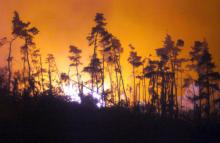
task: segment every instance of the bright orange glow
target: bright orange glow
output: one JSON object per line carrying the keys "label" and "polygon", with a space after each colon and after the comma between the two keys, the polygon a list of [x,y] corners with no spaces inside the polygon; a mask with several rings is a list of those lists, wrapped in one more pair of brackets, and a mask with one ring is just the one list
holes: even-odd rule
{"label": "bright orange glow", "polygon": [[[210,50],[213,55],[215,62],[219,64],[219,58],[218,54],[220,53],[219,43],[220,23],[220,16],[219,12],[220,6],[220,1],[218,0],[203,1],[197,0],[166,0],[168,1],[160,0],[64,0],[0,0],[0,37],[10,37],[11,29],[11,21],[14,10],[19,11],[22,20],[29,21],[41,31],[35,39],[37,45],[41,50],[45,59],[47,53],[53,53],[56,59],[59,70],[59,72],[67,72],[69,63],[68,56],[68,47],[72,44],[82,48],[83,54],[82,58],[83,66],[87,65],[92,53],[92,48],[89,47],[86,37],[94,24],[93,20],[96,12],[102,12],[104,13],[108,23],[108,30],[120,39],[125,49],[124,53],[122,56],[123,61],[122,66],[126,85],[128,84],[131,78],[131,66],[127,64],[127,59],[129,52],[128,44],[132,43],[136,48],[139,54],[144,57],[155,53],[154,49],[162,46],[163,39],[168,32],[174,39],[181,38],[185,40],[186,45],[183,51],[183,56],[186,56],[194,40],[201,40],[205,37],[209,43]],[[19,40],[13,50],[14,62],[17,67],[21,67]],[[0,48],[0,65],[6,65],[7,47]]]}

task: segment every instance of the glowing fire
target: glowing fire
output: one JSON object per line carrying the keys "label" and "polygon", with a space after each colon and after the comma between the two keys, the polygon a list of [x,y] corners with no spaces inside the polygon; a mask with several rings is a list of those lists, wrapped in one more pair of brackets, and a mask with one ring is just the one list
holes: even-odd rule
{"label": "glowing fire", "polygon": [[63,84],[63,90],[65,95],[70,97],[71,101],[74,102],[81,103],[81,98],[80,98],[78,90],[74,84],[70,82],[69,84]]}
{"label": "glowing fire", "polygon": [[[80,104],[81,103],[81,99],[79,95],[79,91],[77,85],[72,82],[71,82],[67,84],[62,84],[64,94],[67,96],[69,96],[72,102],[76,102]],[[105,105],[104,101],[102,101],[101,96],[101,95],[95,92],[92,93],[91,89],[84,87],[83,90],[84,95],[88,96],[91,95],[93,95],[93,100],[94,99],[97,100],[97,105],[96,103],[97,107],[101,108],[100,107]]]}

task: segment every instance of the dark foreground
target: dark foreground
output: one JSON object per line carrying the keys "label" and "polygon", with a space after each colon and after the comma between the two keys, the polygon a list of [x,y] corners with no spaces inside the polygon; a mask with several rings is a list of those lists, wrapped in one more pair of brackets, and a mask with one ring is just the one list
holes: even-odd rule
{"label": "dark foreground", "polygon": [[88,142],[101,143],[125,143],[129,142],[138,143],[197,143],[205,142],[209,143],[220,142],[220,124],[217,119],[210,121],[195,121],[175,119],[165,119],[147,114],[141,114],[137,111],[119,108],[116,107],[107,109],[100,109],[102,110],[95,109],[91,103],[85,100],[84,105],[79,105],[72,103],[66,102],[66,99],[61,98],[47,97],[25,98],[0,96],[0,143],[71,143],[84,143]]}

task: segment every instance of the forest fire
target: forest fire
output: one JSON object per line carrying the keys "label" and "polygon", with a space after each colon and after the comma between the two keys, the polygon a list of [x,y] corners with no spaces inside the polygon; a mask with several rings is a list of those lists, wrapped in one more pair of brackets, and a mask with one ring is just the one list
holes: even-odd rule
{"label": "forest fire", "polygon": [[[77,85],[72,82],[71,82],[67,84],[62,84],[62,88],[63,88],[64,95],[69,96],[71,101],[74,102],[76,102],[80,104],[81,103],[81,99],[79,95],[80,95],[79,93],[79,89],[78,91]],[[83,94],[87,95],[85,96],[90,96],[92,95],[94,100],[98,101],[97,102],[96,104],[99,108],[105,105],[101,98],[101,94],[100,96],[98,93],[90,91],[92,90],[87,87],[84,87],[83,90]]]}
{"label": "forest fire", "polygon": [[72,102],[74,102],[81,103],[81,99],[79,95],[78,89],[77,89],[76,85],[72,84],[74,83],[70,83],[68,84],[64,84],[62,85],[64,94],[67,96],[69,96]]}
{"label": "forest fire", "polygon": [[[190,85],[195,84],[201,88],[193,98],[187,97],[195,106],[190,110],[197,110],[198,106],[208,116],[212,110],[216,110],[216,105],[210,103],[219,101],[216,96],[220,91],[218,85],[220,74],[214,69],[216,68],[209,51],[207,40],[199,41],[195,41],[187,58],[183,58],[181,55],[185,45],[184,40],[178,38],[175,42],[169,34],[166,35],[162,47],[155,50],[157,57],[153,59],[151,55],[143,58],[132,44],[129,44],[130,52],[128,59],[122,59],[124,48],[119,39],[106,28],[107,22],[103,13],[96,13],[94,21],[95,25],[87,37],[89,43],[89,47],[93,49],[91,53],[90,60],[87,66],[81,67],[82,49],[74,45],[69,45],[69,69],[68,73],[59,73],[59,69],[56,63],[56,57],[52,54],[48,54],[45,63],[43,63],[41,52],[34,41],[34,37],[39,34],[39,30],[31,25],[31,23],[22,21],[19,13],[15,11],[12,21],[13,26],[12,33],[13,39],[7,41],[7,38],[1,38],[1,47],[9,46],[9,52],[7,60],[7,65],[6,74],[8,78],[4,77],[8,82],[6,83],[8,95],[30,95],[35,96],[39,94],[56,95],[62,94],[60,90],[63,90],[64,94],[70,97],[71,101],[81,103],[83,96],[91,96],[95,100],[98,107],[113,106],[117,105],[126,106],[151,106],[158,114],[171,114],[173,116],[181,110],[183,96],[184,89],[190,88]],[[12,52],[13,42],[17,40],[25,42],[20,48],[22,54],[23,68],[14,73],[13,68],[13,59]],[[133,77],[129,81],[125,80],[121,62],[127,61],[130,65],[132,70],[130,77]],[[188,74],[195,74],[199,77],[188,77],[182,75],[185,73],[184,67],[195,72],[186,72]],[[199,99],[202,104],[195,104]],[[86,80],[82,75],[88,74]],[[125,82],[130,84],[125,87]],[[203,98],[204,94],[209,98]],[[19,85],[23,85],[20,90]],[[178,100],[181,95],[181,101]],[[208,81],[208,85],[204,84]]]}
{"label": "forest fire", "polygon": [[0,142],[37,142],[65,142],[103,142],[122,142],[156,142],[182,143],[207,142],[214,142],[219,139],[220,125],[220,69],[218,56],[219,52],[220,15],[216,14],[220,9],[220,2],[216,0],[209,1],[175,0],[108,0],[104,1],[96,0],[21,0],[17,1],[11,0],[0,0],[0,19],[0,113]]}

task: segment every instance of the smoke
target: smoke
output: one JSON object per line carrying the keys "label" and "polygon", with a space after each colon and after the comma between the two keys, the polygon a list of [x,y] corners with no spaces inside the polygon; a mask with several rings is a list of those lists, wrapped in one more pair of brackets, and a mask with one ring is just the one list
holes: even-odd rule
{"label": "smoke", "polygon": [[[184,89],[184,95],[181,97],[180,95],[178,98],[179,103],[182,103],[182,107],[181,109],[184,111],[194,110],[193,109],[193,101],[194,97],[198,97],[199,95],[199,88],[196,84],[195,86],[195,83],[190,84],[187,88],[186,86]],[[181,107],[181,104],[179,104],[180,105]]]}

